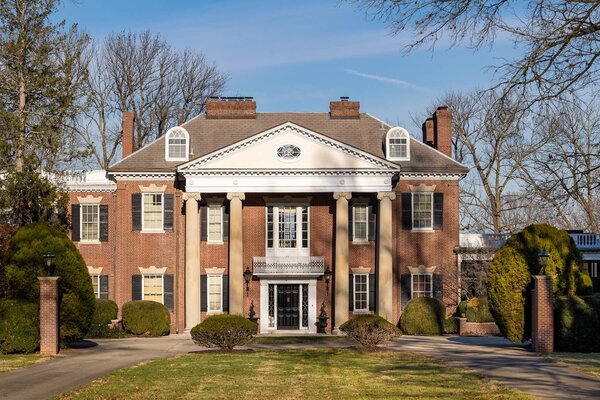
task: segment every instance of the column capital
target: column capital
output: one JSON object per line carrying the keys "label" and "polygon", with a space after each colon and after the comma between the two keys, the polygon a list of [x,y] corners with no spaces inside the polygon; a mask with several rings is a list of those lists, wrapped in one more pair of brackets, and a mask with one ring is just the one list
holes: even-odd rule
{"label": "column capital", "polygon": [[345,198],[346,200],[350,200],[352,197],[352,193],[350,192],[335,192],[333,193],[333,197],[336,201],[337,200],[341,198]]}
{"label": "column capital", "polygon": [[389,200],[393,200],[396,199],[396,193],[392,191],[388,192],[378,192],[377,195],[378,200],[383,200],[387,198],[389,198]]}
{"label": "column capital", "polygon": [[193,199],[197,201],[200,201],[201,199],[201,194],[197,192],[184,192],[182,196],[182,199],[185,201]]}
{"label": "column capital", "polygon": [[245,199],[245,193],[243,192],[231,192],[227,193],[227,198],[228,200],[232,200],[235,198],[239,198],[239,200],[244,201]]}

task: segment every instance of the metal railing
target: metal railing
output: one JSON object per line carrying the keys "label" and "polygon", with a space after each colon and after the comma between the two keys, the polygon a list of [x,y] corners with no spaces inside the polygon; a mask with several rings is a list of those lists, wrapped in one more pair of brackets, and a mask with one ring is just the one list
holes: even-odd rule
{"label": "metal railing", "polygon": [[573,239],[576,245],[579,250],[600,250],[600,234],[586,233],[571,233],[570,235]]}
{"label": "metal railing", "polygon": [[[466,248],[482,248],[497,249],[503,245],[510,238],[511,234],[484,234],[462,233],[460,236],[460,246]],[[600,234],[588,233],[570,233],[570,234],[579,250],[600,250]]]}
{"label": "metal railing", "polygon": [[324,275],[324,257],[320,256],[281,257],[258,257],[253,257],[253,274],[267,276],[289,276]]}

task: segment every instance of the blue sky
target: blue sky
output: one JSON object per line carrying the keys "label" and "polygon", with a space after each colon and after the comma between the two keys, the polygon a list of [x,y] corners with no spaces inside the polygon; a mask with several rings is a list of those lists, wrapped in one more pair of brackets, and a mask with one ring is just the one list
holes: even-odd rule
{"label": "blue sky", "polygon": [[259,111],[328,111],[328,101],[344,96],[361,101],[361,109],[393,124],[407,127],[413,135],[419,136],[410,119],[410,114],[420,114],[447,90],[468,90],[474,87],[489,87],[494,81],[493,69],[487,68],[502,63],[501,57],[513,57],[514,50],[511,44],[506,42],[476,52],[465,47],[450,48],[442,43],[433,53],[425,48],[405,55],[401,47],[410,41],[410,33],[392,37],[384,23],[366,18],[365,13],[346,2],[341,3],[336,0],[307,1],[211,1],[65,0],[57,16],[71,23],[75,22],[97,40],[114,31],[140,32],[149,29],[160,34],[173,45],[180,48],[190,48],[203,52],[208,60],[213,61],[231,77],[225,95],[254,97]]}

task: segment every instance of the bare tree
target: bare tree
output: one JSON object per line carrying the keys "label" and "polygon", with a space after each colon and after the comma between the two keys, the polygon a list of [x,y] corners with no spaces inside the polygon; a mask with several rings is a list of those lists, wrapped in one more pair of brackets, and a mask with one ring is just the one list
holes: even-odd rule
{"label": "bare tree", "polygon": [[452,45],[465,42],[474,48],[493,44],[499,36],[511,38],[519,48],[523,49],[522,56],[498,66],[502,74],[501,84],[505,94],[515,90],[522,94],[529,94],[534,101],[558,97],[567,92],[579,89],[589,89],[590,85],[598,83],[598,58],[600,54],[600,1],[545,0],[530,0],[525,2],[513,0],[485,1],[441,0],[349,0],[366,10],[367,14],[388,23],[395,35],[408,31],[414,33],[414,38],[406,48],[407,52],[415,48],[429,45],[432,50],[442,39],[448,38]]}

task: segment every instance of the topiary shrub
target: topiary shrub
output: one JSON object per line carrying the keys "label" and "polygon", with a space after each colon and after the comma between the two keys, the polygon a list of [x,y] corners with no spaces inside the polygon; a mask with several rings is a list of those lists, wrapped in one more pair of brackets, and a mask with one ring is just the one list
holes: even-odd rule
{"label": "topiary shrub", "polygon": [[218,347],[223,350],[230,351],[237,346],[242,346],[250,343],[258,331],[258,325],[239,315],[222,314],[209,317],[191,329],[191,335],[194,342],[198,345],[208,347]]}
{"label": "topiary shrub", "polygon": [[598,339],[598,332],[600,332],[600,319],[596,310],[582,299],[576,296],[561,296],[556,299],[555,306],[554,320],[555,330],[555,350],[567,352],[596,352],[600,351],[600,342]]}
{"label": "topiary shrub", "polygon": [[17,353],[34,353],[39,347],[40,342],[39,323],[39,307],[37,303],[5,299],[0,299],[0,353],[6,354]]}
{"label": "topiary shrub", "polygon": [[456,317],[450,317],[445,320],[444,327],[444,333],[449,334],[457,334],[459,330],[459,323]]}
{"label": "topiary shrub", "polygon": [[489,307],[487,297],[476,297],[478,298],[473,298],[467,301],[467,304],[465,316],[468,322],[485,323],[490,322],[494,322],[493,316],[490,314]]}
{"label": "topiary shrub", "polygon": [[404,311],[401,316],[400,325],[403,333],[413,335],[441,335],[444,333],[445,319],[445,305],[437,299],[425,297],[412,299],[408,302]]}
{"label": "topiary shrub", "polygon": [[111,320],[116,319],[118,314],[118,306],[114,301],[106,299],[98,299],[94,315],[92,321],[92,325],[106,325],[110,324]]}
{"label": "topiary shrub", "polygon": [[38,276],[46,276],[45,261],[42,254],[49,250],[56,255],[53,261],[55,268],[55,275],[62,277],[59,284],[62,295],[60,309],[61,339],[66,341],[77,340],[84,337],[90,326],[96,305],[96,300],[86,265],[78,250],[64,232],[55,227],[42,223],[34,223],[20,228],[11,239],[4,261],[7,292],[7,297],[39,303],[39,285]]}
{"label": "topiary shrub", "polygon": [[347,321],[340,326],[340,330],[367,349],[373,349],[378,345],[388,342],[397,336],[401,335],[401,331],[391,323],[385,319],[377,315],[371,314],[358,315]]}
{"label": "topiary shrub", "polygon": [[122,329],[109,327],[108,325],[100,325],[92,324],[86,338],[93,339],[112,339],[127,338],[132,336],[131,334],[126,332]]}
{"label": "topiary shrub", "polygon": [[138,300],[125,303],[122,308],[122,320],[124,329],[129,332],[135,335],[152,336],[164,336],[170,334],[170,314],[167,308],[162,304],[157,302],[145,300]]}
{"label": "topiary shrub", "polygon": [[572,295],[579,293],[587,293],[591,288],[581,267],[581,257],[572,239],[566,232],[545,224],[528,226],[521,232],[511,237],[496,253],[490,265],[487,277],[487,286],[490,311],[503,336],[514,342],[522,342],[531,338],[531,299],[532,275],[541,274],[538,254],[544,249],[550,253],[545,272],[548,275],[557,275],[554,284],[554,291],[557,296]]}

